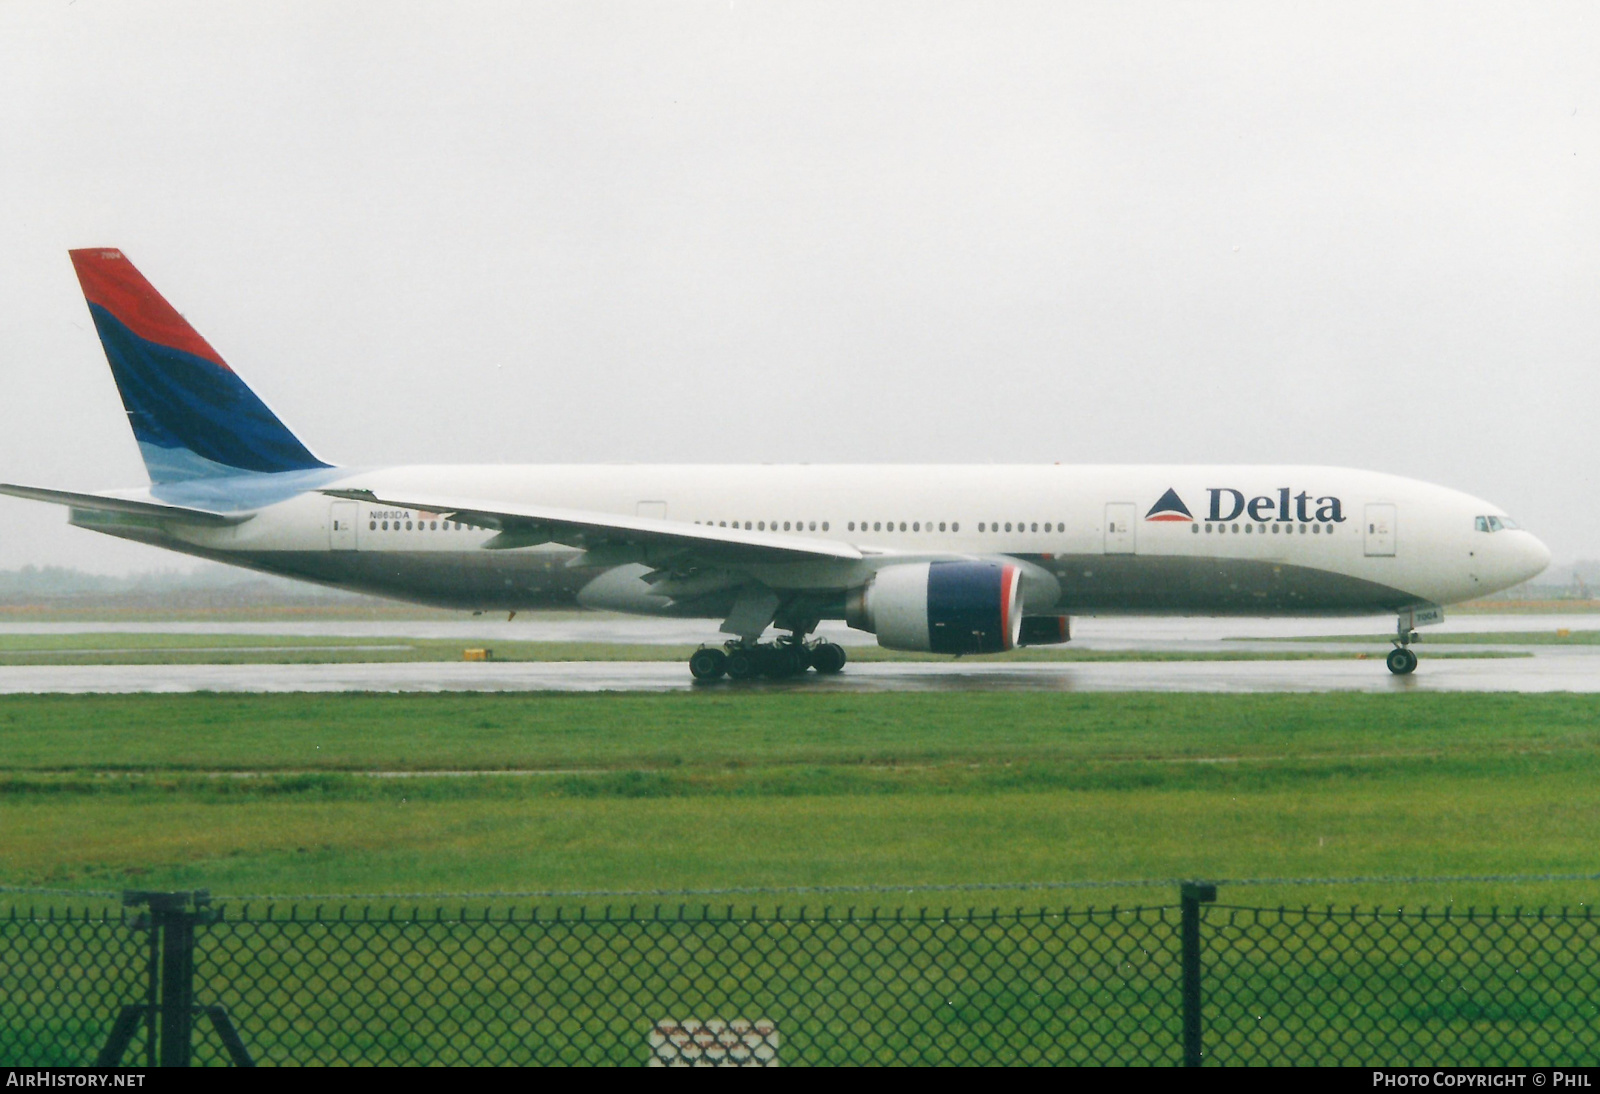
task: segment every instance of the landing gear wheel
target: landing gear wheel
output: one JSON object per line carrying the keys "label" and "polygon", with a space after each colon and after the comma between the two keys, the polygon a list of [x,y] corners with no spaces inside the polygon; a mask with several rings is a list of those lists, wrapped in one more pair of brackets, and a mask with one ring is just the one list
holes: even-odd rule
{"label": "landing gear wheel", "polygon": [[741,681],[753,679],[759,674],[761,666],[754,650],[740,647],[731,651],[726,655],[725,670],[730,679]]}
{"label": "landing gear wheel", "polygon": [[811,665],[819,674],[828,675],[836,674],[841,671],[847,660],[846,652],[842,646],[829,642],[824,642],[815,647],[810,654]]}
{"label": "landing gear wheel", "polygon": [[781,679],[797,676],[805,672],[808,666],[803,648],[794,644],[782,643],[766,649],[764,672],[773,679]]}
{"label": "landing gear wheel", "polygon": [[1408,675],[1416,669],[1418,662],[1417,655],[1405,647],[1396,647],[1387,655],[1386,662],[1389,671],[1396,675]]}
{"label": "landing gear wheel", "polygon": [[689,668],[694,680],[707,682],[719,679],[727,670],[728,657],[723,651],[713,648],[703,648],[696,651],[689,660]]}

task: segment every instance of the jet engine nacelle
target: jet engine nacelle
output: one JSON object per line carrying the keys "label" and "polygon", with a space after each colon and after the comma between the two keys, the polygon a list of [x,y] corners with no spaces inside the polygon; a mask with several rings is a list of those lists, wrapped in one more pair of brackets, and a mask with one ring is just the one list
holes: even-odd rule
{"label": "jet engine nacelle", "polygon": [[849,626],[875,634],[881,646],[892,649],[958,654],[1003,652],[1018,646],[1022,621],[1021,570],[1017,565],[984,562],[936,561],[892,565],[878,571],[867,585],[852,591],[847,598],[846,619]]}

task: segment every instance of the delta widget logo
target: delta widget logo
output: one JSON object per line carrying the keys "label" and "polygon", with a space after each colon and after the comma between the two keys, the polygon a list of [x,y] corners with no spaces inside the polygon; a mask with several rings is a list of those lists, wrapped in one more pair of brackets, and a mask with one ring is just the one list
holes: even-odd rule
{"label": "delta widget logo", "polygon": [[[1346,521],[1342,499],[1336,496],[1313,496],[1307,491],[1293,492],[1292,487],[1277,487],[1276,495],[1266,494],[1250,497],[1238,489],[1206,487],[1209,497],[1208,522],[1226,523],[1243,519],[1256,523],[1338,524]],[[1151,508],[1144,519],[1148,522],[1173,522],[1196,523],[1196,518],[1173,488],[1169,488]]]}
{"label": "delta widget logo", "polygon": [[1195,518],[1173,488],[1169,488],[1147,513],[1144,520],[1159,522],[1193,522]]}

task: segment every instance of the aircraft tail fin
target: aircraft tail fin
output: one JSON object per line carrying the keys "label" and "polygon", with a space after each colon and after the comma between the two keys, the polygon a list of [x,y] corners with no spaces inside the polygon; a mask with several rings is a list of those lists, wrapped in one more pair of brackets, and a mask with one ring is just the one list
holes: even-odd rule
{"label": "aircraft tail fin", "polygon": [[160,484],[251,473],[298,471],[331,466],[313,455],[208,344],[117,249],[92,247],[69,252],[152,483]]}

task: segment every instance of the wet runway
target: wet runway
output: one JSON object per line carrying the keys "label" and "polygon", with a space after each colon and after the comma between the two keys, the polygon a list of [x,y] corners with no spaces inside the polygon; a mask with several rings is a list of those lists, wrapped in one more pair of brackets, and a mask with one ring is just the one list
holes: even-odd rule
{"label": "wet runway", "polygon": [[980,661],[850,664],[841,675],[777,682],[693,684],[685,666],[670,662],[375,663],[292,665],[32,666],[0,667],[0,693],[175,692],[250,692],[635,691],[639,692],[780,690],[843,691],[1163,691],[1230,692],[1600,691],[1600,649],[1544,648],[1529,659],[1429,659],[1424,652],[1422,666],[1410,677],[1392,677],[1380,659],[1324,661],[985,663]]}
{"label": "wet runway", "polygon": [[[1382,664],[1390,618],[1324,619],[1103,618],[1074,620],[1074,648],[1192,652],[1267,650],[1370,652],[1371,660],[1001,663],[973,659],[919,663],[853,663],[837,678],[807,677],[783,682],[693,684],[684,665],[668,662],[422,662],[288,665],[53,665],[0,667],[0,693],[377,691],[384,692],[498,691],[712,691],[805,689],[819,691],[1164,691],[1225,692],[1600,691],[1600,646],[1428,645],[1429,634],[1600,630],[1600,615],[1460,616],[1424,633],[1421,667],[1410,677],[1393,677]],[[113,624],[98,623],[0,624],[3,634],[142,633],[293,635],[303,637],[460,639],[467,645],[496,641],[595,641],[678,644],[717,640],[715,629],[702,622],[598,616],[547,619],[380,622]],[[1431,658],[1430,653],[1467,652],[1476,648],[1527,651],[1531,658]],[[1298,636],[1373,634],[1371,649],[1359,644],[1295,642]],[[849,646],[871,645],[872,636],[826,624],[820,632]]]}

